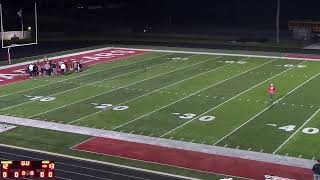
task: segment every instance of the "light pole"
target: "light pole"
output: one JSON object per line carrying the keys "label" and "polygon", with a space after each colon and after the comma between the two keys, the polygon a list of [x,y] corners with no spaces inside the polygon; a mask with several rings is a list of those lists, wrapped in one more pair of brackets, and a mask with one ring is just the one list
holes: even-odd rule
{"label": "light pole", "polygon": [[280,32],[279,28],[280,30],[279,26],[280,12],[280,0],[277,0],[277,6],[276,21],[276,41],[278,45],[280,41],[279,38],[279,30]]}

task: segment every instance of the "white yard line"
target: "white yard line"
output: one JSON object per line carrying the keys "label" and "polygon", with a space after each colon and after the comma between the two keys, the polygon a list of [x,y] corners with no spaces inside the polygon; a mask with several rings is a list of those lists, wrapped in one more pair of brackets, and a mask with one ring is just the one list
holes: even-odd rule
{"label": "white yard line", "polygon": [[[63,91],[61,91],[57,93],[49,95],[47,96],[53,96],[61,94],[78,89],[82,88],[83,87],[92,85],[98,83],[108,80],[116,78],[130,74],[135,73],[140,71],[144,71],[144,69],[140,69],[137,70],[122,74],[107,78],[108,79],[103,79],[98,81],[94,81],[94,82],[78,86],[78,87],[73,88]],[[0,110],[1,111],[5,110],[19,106],[33,102],[35,101],[29,101],[22,103],[18,104],[8,107],[1,109]],[[169,61],[164,63],[153,65],[155,66],[150,66],[146,68],[145,69],[149,69],[152,68],[166,64],[177,61],[180,61],[178,60],[172,60],[174,61]]]}
{"label": "white yard line", "polygon": [[259,83],[244,91],[238,94],[223,102],[216,106],[201,114],[197,116],[189,121],[188,121],[173,129],[161,135],[160,137],[162,137],[182,127],[192,122],[196,119],[197,119],[211,111],[217,108],[218,108],[228,102],[235,99],[236,98],[247,92],[251,90],[276,77],[284,73],[301,64],[305,62],[304,61],[302,62],[301,62],[292,67],[285,70],[280,73],[277,74]]}
{"label": "white yard line", "polygon": [[267,107],[252,117],[244,123],[235,129],[219,140],[213,145],[215,145],[222,141],[241,128],[245,125],[250,122],[258,116],[267,110],[272,106],[280,101],[304,85],[319,75],[320,73],[319,73],[315,75],[298,86],[292,90],[276,101],[272,104]]}
{"label": "white yard line", "polygon": [[[80,118],[70,122],[67,124],[73,124],[71,123],[77,122],[81,120],[95,115],[105,111],[113,107],[122,105],[123,104],[136,100],[151,94],[159,91],[172,86],[176,85],[185,81],[202,75],[210,72],[215,71],[218,69],[224,68],[225,67],[230,65],[232,64],[227,64],[223,66],[221,66],[219,67],[206,72],[202,73],[196,75],[179,81],[160,88],[150,92],[137,97],[124,102],[118,104],[113,106],[96,112]],[[215,58],[207,60],[210,61],[214,59],[220,58],[221,57],[217,57]],[[207,62],[206,60],[205,62]]]}
{"label": "white yard line", "polygon": [[[101,72],[110,70],[121,67],[126,66],[133,65],[139,63],[144,62],[158,58],[170,55],[175,53],[170,53],[172,54],[167,54],[158,56],[151,58],[146,59],[142,61],[126,64],[110,68],[97,71],[86,73],[81,74],[78,76],[73,77],[60,80],[61,81],[58,81],[47,84],[26,89],[12,93],[7,94],[3,95],[0,95],[0,99],[2,97],[5,97],[11,95],[17,94],[23,92],[24,92],[35,89],[47,86],[58,83],[66,81],[77,78],[85,76],[90,75]],[[120,58],[122,59],[127,58],[129,57],[123,57],[125,58]],[[142,55],[143,54],[139,54],[135,56]],[[134,56],[129,56],[132,57],[136,57]]]}
{"label": "white yard line", "polygon": [[292,139],[293,136],[297,133],[311,120],[312,120],[312,118],[320,112],[320,109],[319,109],[313,114],[311,114],[313,115],[309,117],[296,131],[286,140],[273,152],[273,154],[277,153],[288,141]]}
{"label": "white yard line", "polygon": [[[146,79],[140,80],[124,86],[121,86],[117,88],[101,93],[97,94],[96,95],[87,97],[88,98],[81,99],[77,101],[67,104],[64,105],[56,108],[51,109],[47,111],[45,111],[35,115],[33,115],[27,118],[30,118],[43,114],[59,109],[75,104],[89,99],[94,98],[101,95],[107,94],[107,93],[115,91],[138,83],[152,79],[160,76],[174,72],[190,67],[203,63],[210,61],[211,60],[207,60],[205,61],[196,63],[186,66],[180,68],[167,72],[162,73],[154,76],[152,76]],[[164,62],[162,65],[165,64]],[[169,61],[172,62],[174,61]]]}
{"label": "white yard line", "polygon": [[[170,106],[181,101],[199,93],[208,89],[215,86],[220,84],[231,79],[246,73],[250,71],[260,67],[266,64],[268,64],[276,60],[272,60],[250,69],[241,73],[237,74],[233,76],[218,82],[205,88],[204,88],[189,95],[175,101],[171,103],[161,107],[153,111],[143,115],[139,117],[129,121],[112,129],[113,130],[115,130],[126,125],[136,121],[144,117],[154,113],[165,108]],[[244,59],[246,59],[245,57]]]}

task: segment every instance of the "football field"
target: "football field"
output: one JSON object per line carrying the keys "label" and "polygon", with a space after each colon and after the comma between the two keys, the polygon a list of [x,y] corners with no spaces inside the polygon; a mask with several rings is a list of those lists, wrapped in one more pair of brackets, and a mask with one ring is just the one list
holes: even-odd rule
{"label": "football field", "polygon": [[[320,62],[299,60],[225,55],[217,55],[176,52],[147,51],[120,60],[101,63],[89,67],[84,72],[55,77],[46,77],[28,80],[0,87],[0,115],[24,118],[105,130],[127,133],[216,146],[296,157],[306,159],[314,159],[320,157],[320,95]],[[276,86],[277,92],[272,102],[270,99],[267,90],[271,82]]]}

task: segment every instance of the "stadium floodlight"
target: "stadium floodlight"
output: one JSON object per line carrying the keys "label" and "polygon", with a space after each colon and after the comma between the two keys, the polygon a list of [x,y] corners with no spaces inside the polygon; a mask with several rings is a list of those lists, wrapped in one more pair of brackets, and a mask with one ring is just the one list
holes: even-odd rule
{"label": "stadium floodlight", "polygon": [[[1,29],[1,41],[2,47],[3,49],[7,49],[8,57],[8,63],[11,64],[11,61],[10,48],[17,47],[25,46],[34,45],[38,44],[38,30],[37,13],[37,5],[35,2],[34,6],[35,24],[35,41],[30,43],[18,44],[11,44],[7,46],[4,45],[4,32],[3,17],[3,13],[2,4],[0,4],[0,11]],[[22,19],[22,14],[21,9],[18,13],[18,15],[20,11],[21,13],[20,15]],[[22,26],[22,33],[24,33],[23,30],[23,23]],[[31,30],[31,27],[27,28]]]}

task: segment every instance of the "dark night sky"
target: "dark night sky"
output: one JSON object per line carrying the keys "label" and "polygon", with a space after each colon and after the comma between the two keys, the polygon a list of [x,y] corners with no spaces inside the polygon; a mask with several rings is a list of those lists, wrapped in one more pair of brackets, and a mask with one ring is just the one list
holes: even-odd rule
{"label": "dark night sky", "polygon": [[[39,15],[47,18],[48,21],[53,21],[58,22],[60,17],[61,22],[68,21],[72,21],[80,23],[86,23],[101,29],[102,25],[112,24],[112,26],[138,26],[142,25],[161,26],[168,26],[171,15],[174,26],[189,27],[228,27],[266,29],[274,28],[276,8],[276,0],[234,0],[212,1],[204,0],[200,1],[184,0],[90,0],[37,0],[39,9]],[[281,0],[281,25],[283,29],[287,28],[288,20],[320,20],[319,6],[320,0],[309,0],[305,1],[299,0]],[[0,0],[5,8],[14,9],[30,7],[30,3],[36,0]],[[91,10],[87,9],[88,5],[101,5],[103,9]],[[44,20],[40,18],[41,23],[45,23]],[[76,8],[83,6],[83,9]],[[49,25],[48,28],[54,28]]]}

